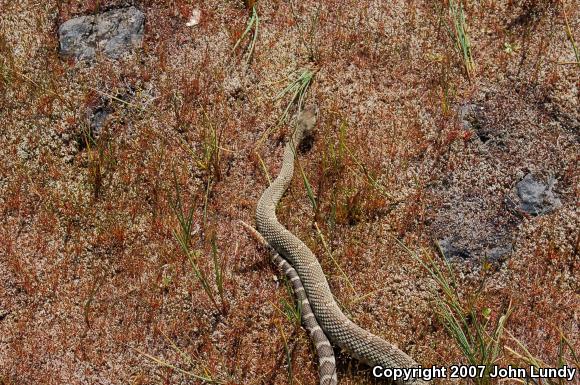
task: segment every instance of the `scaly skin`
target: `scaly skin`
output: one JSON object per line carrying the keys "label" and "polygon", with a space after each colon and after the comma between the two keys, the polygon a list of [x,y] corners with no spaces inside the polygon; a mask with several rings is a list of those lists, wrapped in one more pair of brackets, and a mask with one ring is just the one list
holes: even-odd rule
{"label": "scaly skin", "polygon": [[[275,211],[276,207],[289,185],[293,176],[296,148],[302,140],[314,127],[316,120],[316,112],[313,108],[304,110],[299,116],[297,126],[290,140],[285,146],[282,165],[279,175],[263,193],[258,203],[256,215],[257,221],[257,229],[267,241],[282,257],[288,261],[297,272],[302,283],[316,319],[324,332],[331,341],[343,349],[348,351],[356,358],[372,366],[379,365],[385,368],[407,368],[418,367],[417,363],[406,354],[390,343],[366,331],[348,319],[341,311],[334,299],[325,276],[317,259],[308,247],[299,239],[278,222]],[[422,385],[428,383],[418,378],[407,381],[399,380],[395,383],[401,385]]]}
{"label": "scaly skin", "polygon": [[292,283],[293,289],[297,302],[301,308],[301,316],[303,325],[310,334],[312,342],[316,350],[319,361],[319,385],[337,385],[338,381],[336,371],[336,362],[333,349],[328,339],[320,327],[313,313],[300,278],[294,268],[271,247],[258,231],[242,221],[241,223],[248,232],[261,244],[269,249],[272,253],[272,262],[278,266],[280,270],[284,272],[288,280]]}

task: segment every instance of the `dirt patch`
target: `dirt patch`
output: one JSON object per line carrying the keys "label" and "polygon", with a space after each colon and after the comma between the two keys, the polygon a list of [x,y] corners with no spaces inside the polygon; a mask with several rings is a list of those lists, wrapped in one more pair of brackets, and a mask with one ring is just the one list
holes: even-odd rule
{"label": "dirt patch", "polygon": [[[578,351],[578,140],[578,66],[566,25],[577,32],[580,15],[573,2],[469,2],[465,7],[474,67],[468,64],[456,44],[447,2],[349,1],[256,2],[260,20],[254,53],[248,58],[251,33],[234,49],[252,14],[242,2],[128,1],[0,1],[0,276],[0,383],[71,384],[94,383],[192,383],[185,374],[151,361],[147,354],[191,372],[233,384],[310,384],[316,381],[315,359],[305,332],[284,311],[293,300],[263,252],[237,223],[253,221],[256,201],[279,166],[289,124],[277,124],[289,100],[277,96],[305,68],[316,73],[306,101],[316,103],[321,113],[312,148],[298,159],[313,192],[309,200],[303,178],[296,178],[277,211],[281,221],[311,247],[321,262],[337,300],[355,322],[398,345],[424,365],[441,365],[464,360],[433,310],[438,287],[426,271],[394,239],[398,239],[423,257],[439,258],[433,240],[446,240],[456,255],[457,290],[494,321],[510,303],[514,309],[507,328],[543,361],[557,363],[560,331]],[[133,5],[145,14],[142,47],[119,61],[98,55],[93,62],[76,62],[59,55],[58,28],[69,19]],[[517,186],[529,173],[550,188],[560,205],[541,215],[529,215],[518,203]],[[177,192],[186,212],[192,208],[191,244],[217,301],[209,296],[175,238]],[[341,355],[339,369],[341,384],[373,384],[368,369]],[[214,276],[214,252],[224,272],[221,297]],[[497,259],[492,268],[482,268],[481,258]],[[186,25],[199,9],[199,24]],[[500,360],[511,360],[506,350]]]}
{"label": "dirt patch", "polygon": [[[573,210],[575,205],[574,185],[567,175],[577,158],[575,134],[553,117],[537,107],[542,102],[532,93],[528,92],[523,98],[512,90],[516,85],[512,82],[506,82],[504,91],[496,85],[494,91],[473,102],[459,107],[458,117],[469,139],[449,153],[450,170],[432,189],[434,195],[441,203],[432,221],[431,228],[445,255],[465,260],[475,260],[479,263],[485,259],[495,262],[505,261],[514,250],[513,242],[518,236],[519,226],[524,218],[551,212],[558,209]],[[560,193],[564,202],[560,202]]]}

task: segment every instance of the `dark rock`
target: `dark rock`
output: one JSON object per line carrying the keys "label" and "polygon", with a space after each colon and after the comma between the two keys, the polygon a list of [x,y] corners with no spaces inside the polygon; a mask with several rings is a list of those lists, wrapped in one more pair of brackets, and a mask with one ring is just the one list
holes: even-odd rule
{"label": "dark rock", "polygon": [[449,259],[454,258],[459,258],[463,260],[469,259],[472,257],[471,253],[467,249],[460,245],[458,241],[455,239],[448,237],[438,241],[439,246],[445,258]]}
{"label": "dark rock", "polygon": [[95,139],[99,137],[103,126],[111,112],[108,108],[104,107],[98,107],[92,114],[90,118],[90,125],[89,123],[91,137]]}
{"label": "dark rock", "polygon": [[555,179],[551,177],[546,184],[536,179],[532,174],[528,173],[516,186],[517,194],[520,200],[520,208],[525,212],[532,215],[539,215],[548,213],[561,206],[560,200],[552,190],[555,183]]}
{"label": "dark rock", "polygon": [[110,58],[116,59],[121,57],[135,48],[141,45],[144,29],[144,14],[136,8],[130,7],[108,11],[97,15],[83,16],[68,20],[59,27],[60,51],[62,55],[75,58],[79,60],[93,60],[96,56],[97,52],[101,52]]}
{"label": "dark rock", "polygon": [[433,216],[429,226],[432,238],[437,240],[442,253],[448,259],[460,262],[476,263],[484,261],[501,263],[506,259],[512,248],[513,232],[517,225],[517,217],[507,212],[497,199],[500,195],[495,192],[488,192],[482,189],[473,189],[463,186],[461,191],[452,186],[444,189],[453,191],[452,200],[440,206]]}
{"label": "dark rock", "polygon": [[510,243],[505,243],[507,244],[500,245],[491,249],[487,254],[487,259],[492,262],[495,262],[505,260],[507,256],[513,252],[513,245]]}
{"label": "dark rock", "polygon": [[86,149],[89,143],[94,144],[98,140],[109,117],[114,110],[109,106],[107,100],[104,104],[99,106],[87,112],[88,126],[88,130],[84,129],[79,133],[76,139],[78,152]]}
{"label": "dark rock", "polygon": [[60,51],[63,56],[73,56],[80,60],[89,59],[94,58],[95,54],[96,37],[94,33],[94,27],[93,23],[94,17],[79,17],[67,21],[60,26],[59,31]]}
{"label": "dark rock", "polygon": [[505,260],[513,250],[513,244],[504,238],[495,240],[489,239],[482,243],[488,243],[487,249],[478,245],[480,244],[472,242],[468,239],[464,239],[460,236],[455,235],[438,240],[438,244],[442,253],[446,259],[453,259],[465,261],[470,260],[485,260],[496,263]]}

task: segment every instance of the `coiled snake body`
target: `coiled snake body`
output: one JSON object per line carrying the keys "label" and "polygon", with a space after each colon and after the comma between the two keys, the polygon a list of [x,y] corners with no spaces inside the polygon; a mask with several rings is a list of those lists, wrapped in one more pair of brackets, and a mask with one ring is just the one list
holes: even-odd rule
{"label": "coiled snake body", "polygon": [[[379,365],[385,368],[405,368],[418,367],[417,363],[406,354],[390,343],[362,329],[347,318],[340,309],[334,299],[325,276],[317,259],[307,246],[299,239],[278,222],[275,211],[276,207],[289,185],[293,175],[295,153],[298,145],[302,140],[313,128],[316,121],[316,112],[311,108],[303,111],[299,116],[297,126],[291,138],[285,146],[282,165],[278,176],[264,192],[259,200],[256,211],[257,229],[272,247],[284,258],[288,261],[297,272],[305,291],[317,321],[328,338],[335,344],[351,353],[354,357],[372,366]],[[422,380],[415,377],[407,381],[399,380],[397,384],[427,384]]]}

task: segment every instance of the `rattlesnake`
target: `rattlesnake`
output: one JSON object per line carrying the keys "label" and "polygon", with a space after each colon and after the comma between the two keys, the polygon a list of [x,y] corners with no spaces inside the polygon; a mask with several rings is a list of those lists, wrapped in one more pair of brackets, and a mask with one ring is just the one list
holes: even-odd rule
{"label": "rattlesnake", "polygon": [[[379,365],[385,368],[407,368],[418,367],[417,363],[406,354],[390,343],[366,331],[355,324],[344,315],[335,301],[319,262],[309,248],[299,239],[278,222],[275,211],[278,203],[288,187],[293,176],[295,154],[298,146],[305,136],[310,134],[316,122],[317,114],[313,107],[306,109],[299,115],[297,125],[292,136],[285,146],[281,169],[277,177],[263,193],[258,202],[256,212],[257,229],[274,249],[296,269],[317,321],[328,338],[334,343],[350,353],[356,358],[372,366]],[[414,378],[408,381],[398,380],[397,384],[412,385],[427,384],[422,379]]]}
{"label": "rattlesnake", "polygon": [[269,245],[259,232],[241,220],[241,223],[250,234],[260,243],[272,252],[272,261],[285,274],[287,279],[291,282],[300,311],[303,324],[310,334],[313,343],[319,360],[319,385],[337,385],[338,381],[336,371],[336,363],[332,346],[317,321],[312,310],[301,281],[295,269]]}

